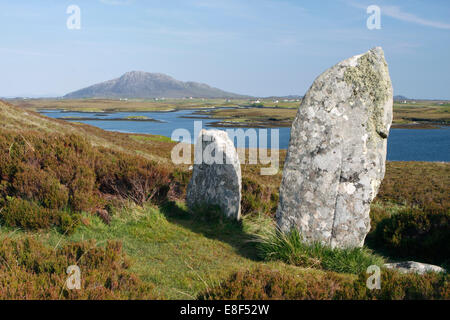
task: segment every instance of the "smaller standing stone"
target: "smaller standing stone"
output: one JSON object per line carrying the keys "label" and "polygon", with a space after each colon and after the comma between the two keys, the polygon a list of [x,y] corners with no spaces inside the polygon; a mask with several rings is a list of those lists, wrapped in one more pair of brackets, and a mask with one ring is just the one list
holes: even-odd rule
{"label": "smaller standing stone", "polygon": [[188,185],[186,201],[189,208],[192,209],[199,205],[218,205],[226,216],[232,219],[240,220],[241,210],[241,169],[238,155],[232,142],[225,131],[215,130],[202,130],[199,135],[195,149],[195,157],[192,177]]}

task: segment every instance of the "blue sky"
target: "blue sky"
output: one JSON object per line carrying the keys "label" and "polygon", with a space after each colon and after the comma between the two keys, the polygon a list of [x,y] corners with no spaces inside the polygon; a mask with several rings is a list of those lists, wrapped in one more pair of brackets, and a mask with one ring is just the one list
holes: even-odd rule
{"label": "blue sky", "polygon": [[[189,80],[203,82],[228,91],[258,96],[304,94],[317,76],[329,67],[346,58],[366,51],[375,46],[382,46],[389,65],[395,93],[413,98],[450,99],[450,2],[446,0],[370,1],[344,0],[298,1],[278,0],[148,0],[71,0],[10,1],[0,0],[0,96],[33,95],[61,95],[101,81],[111,79],[131,70],[165,73],[183,81]],[[67,7],[74,4],[81,8],[81,30],[70,30],[66,28]],[[366,7],[373,4],[381,7],[381,30],[368,30]]]}

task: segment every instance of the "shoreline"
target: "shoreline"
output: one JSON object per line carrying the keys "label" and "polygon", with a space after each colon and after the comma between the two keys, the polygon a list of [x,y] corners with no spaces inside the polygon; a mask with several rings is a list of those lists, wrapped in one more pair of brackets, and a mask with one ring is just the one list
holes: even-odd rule
{"label": "shoreline", "polygon": [[107,119],[103,118],[97,118],[91,117],[93,118],[85,117],[69,117],[65,118],[64,117],[60,118],[54,118],[59,120],[74,121],[123,121],[144,122],[149,122],[164,123],[164,121],[158,120],[151,118],[146,119],[132,118],[111,118]]}
{"label": "shoreline", "polygon": [[[36,111],[41,114],[50,113],[75,113],[95,115],[101,117],[108,115],[122,113],[141,113],[145,112],[154,113],[163,113],[176,112],[186,110],[192,111],[191,115],[186,115],[180,116],[180,118],[206,120],[214,120],[206,126],[208,127],[223,128],[286,128],[291,127],[293,120],[287,117],[282,117],[277,120],[277,116],[265,115],[263,112],[275,110],[298,110],[290,108],[256,107],[246,106],[212,106],[214,107],[185,108],[161,110],[140,110],[136,109],[126,110],[101,110],[91,111],[71,109],[40,108]],[[450,126],[448,121],[440,119],[434,120],[422,118],[412,118],[410,119],[404,118],[402,120],[411,122],[397,123],[393,123],[391,129],[438,129]],[[69,117],[58,119],[72,121],[141,121],[156,122],[163,122],[155,119],[125,119],[119,118],[105,119],[93,117]],[[249,110],[260,111],[262,115],[257,115],[249,118],[248,114],[237,117],[237,115],[225,115],[221,118],[219,114],[214,113],[221,110],[234,111]]]}

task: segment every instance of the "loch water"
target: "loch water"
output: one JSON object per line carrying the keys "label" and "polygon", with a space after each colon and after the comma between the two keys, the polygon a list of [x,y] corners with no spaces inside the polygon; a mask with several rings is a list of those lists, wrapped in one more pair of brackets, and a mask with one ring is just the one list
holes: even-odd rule
{"label": "loch water", "polygon": [[[202,119],[188,118],[194,116],[195,110],[183,110],[171,112],[126,112],[104,113],[71,112],[60,110],[41,110],[40,113],[49,117],[56,118],[96,118],[100,120],[76,120],[79,122],[95,126],[105,130],[130,133],[138,133],[160,135],[168,137],[172,137],[172,133],[177,129],[187,129],[192,137],[194,136],[194,121],[201,121],[202,128],[211,128],[215,122],[222,120],[220,119]],[[434,129],[391,129],[388,141],[388,150],[387,159],[393,161],[429,161],[450,162],[450,126]],[[280,149],[287,149],[290,137],[290,128],[276,128],[262,129],[254,128],[257,132],[260,130],[267,130],[267,141],[269,148],[271,145],[271,134],[273,129],[278,129]],[[143,121],[116,121],[107,119],[123,119],[130,116],[143,116],[157,120],[159,122]],[[224,130],[237,128],[218,128]],[[244,132],[250,128],[243,128]]]}

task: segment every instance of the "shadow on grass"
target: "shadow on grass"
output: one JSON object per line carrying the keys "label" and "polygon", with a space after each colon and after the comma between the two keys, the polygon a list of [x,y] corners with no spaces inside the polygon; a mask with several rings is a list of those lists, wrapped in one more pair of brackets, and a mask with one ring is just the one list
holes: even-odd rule
{"label": "shadow on grass", "polygon": [[[422,263],[431,264],[439,266],[446,270],[450,270],[450,256],[443,254],[441,260],[436,260],[432,258],[428,258],[420,255],[414,254],[407,254],[384,247],[383,244],[378,243],[373,232],[366,237],[365,246],[377,254],[384,257],[387,263],[406,261],[414,261]],[[446,249],[441,246],[437,246],[438,248],[442,248],[442,252]]]}
{"label": "shadow on grass", "polygon": [[256,261],[261,261],[258,257],[254,236],[247,233],[243,230],[242,222],[229,219],[224,216],[217,207],[209,206],[203,206],[197,208],[191,212],[184,209],[179,206],[174,201],[169,201],[159,206],[160,211],[165,215],[169,222],[174,223],[197,233],[201,234],[210,239],[218,240],[229,244],[236,249],[237,252],[244,257]]}
{"label": "shadow on grass", "polygon": [[367,236],[365,242],[366,246],[388,258],[390,262],[407,261],[414,261],[438,265],[448,270],[450,263],[450,248],[448,244],[450,241],[450,214],[445,210],[422,209],[416,208],[405,208],[391,215],[381,219],[371,228],[373,229]]}

